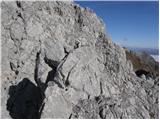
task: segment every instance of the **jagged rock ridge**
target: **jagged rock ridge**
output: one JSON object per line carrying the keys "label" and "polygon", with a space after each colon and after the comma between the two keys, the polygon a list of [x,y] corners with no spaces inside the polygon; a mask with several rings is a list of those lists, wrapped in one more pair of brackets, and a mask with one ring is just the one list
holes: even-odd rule
{"label": "jagged rock ridge", "polygon": [[[1,2],[2,12],[2,29],[2,74],[1,78],[2,88],[2,118],[86,118],[158,118],[158,91],[159,93],[158,86],[159,85],[158,78],[145,80],[137,77],[133,70],[131,62],[126,59],[126,55],[124,49],[114,43],[106,36],[104,26],[102,20],[95,15],[91,9],[81,7],[72,2],[67,1],[65,2],[56,1],[40,2],[24,2]],[[27,92],[30,99],[24,95]]]}

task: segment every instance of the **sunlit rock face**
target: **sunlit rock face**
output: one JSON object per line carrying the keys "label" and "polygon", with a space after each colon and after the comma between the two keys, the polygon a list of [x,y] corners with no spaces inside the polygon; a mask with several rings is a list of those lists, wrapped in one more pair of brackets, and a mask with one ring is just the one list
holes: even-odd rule
{"label": "sunlit rock face", "polygon": [[42,2],[21,2],[1,2],[2,13],[1,26],[2,62],[1,91],[2,110],[1,112],[2,118],[109,118],[158,118],[158,106],[159,102],[158,97],[158,87],[159,85],[158,78],[154,79],[144,79],[136,76],[133,70],[132,63],[126,59],[126,55],[124,49],[112,42],[106,34],[103,22],[96,15],[93,11],[87,8],[83,8],[71,1],[62,2],[58,1]]}

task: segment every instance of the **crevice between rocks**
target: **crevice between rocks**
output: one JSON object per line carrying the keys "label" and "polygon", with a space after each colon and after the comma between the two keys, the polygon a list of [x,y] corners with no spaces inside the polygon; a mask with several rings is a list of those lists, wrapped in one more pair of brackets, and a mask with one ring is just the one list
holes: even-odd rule
{"label": "crevice between rocks", "polygon": [[47,65],[51,67],[52,69],[50,72],[49,70],[45,83],[42,82],[40,77],[39,76],[39,70],[41,60],[40,58],[41,50],[38,52],[37,53],[36,58],[35,63],[36,61],[35,68],[34,79],[37,85],[36,85],[29,80],[28,78],[24,78],[23,80],[18,83],[20,84],[10,86],[9,91],[9,97],[7,101],[7,110],[8,110],[11,117],[15,119],[39,119],[43,110],[44,105],[45,105],[44,101],[45,97],[45,91],[48,86],[48,82],[51,81],[59,85],[54,79],[56,71],[58,64],[58,62],[51,60],[46,57],[43,59]]}

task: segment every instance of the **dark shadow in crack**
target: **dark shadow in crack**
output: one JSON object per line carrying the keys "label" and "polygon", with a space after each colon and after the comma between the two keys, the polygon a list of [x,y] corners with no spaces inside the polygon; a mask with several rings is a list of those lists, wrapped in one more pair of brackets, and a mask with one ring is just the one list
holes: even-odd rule
{"label": "dark shadow in crack", "polygon": [[28,78],[25,78],[17,85],[10,86],[9,93],[10,96],[7,102],[7,109],[12,118],[17,119],[19,118],[24,119],[28,119],[32,118],[33,119],[40,118],[41,113],[40,110],[41,105],[42,107],[43,98],[44,100],[41,90],[31,82]]}
{"label": "dark shadow in crack", "polygon": [[138,77],[141,77],[143,75],[148,76],[150,73],[148,71],[141,69],[139,70],[138,70],[135,72]]}
{"label": "dark shadow in crack", "polygon": [[45,87],[44,92],[45,90],[48,86],[48,82],[51,81],[58,85],[58,87],[63,88],[62,83],[61,85],[60,81],[57,80],[57,81],[54,79],[56,75],[57,67],[59,64],[59,62],[57,61],[52,60],[47,58],[46,56],[44,59],[44,60],[47,65],[51,68],[52,68],[52,70],[48,72],[48,75],[45,83]]}
{"label": "dark shadow in crack", "polygon": [[45,83],[42,82],[39,74],[40,68],[39,68],[41,63],[40,62],[40,55],[41,51],[40,50],[37,54],[36,59],[36,64],[35,68],[34,79],[37,85],[37,86],[31,82],[28,78],[25,78],[17,85],[10,86],[9,91],[10,98],[7,100],[7,110],[8,110],[11,117],[15,119],[37,119],[41,117],[41,114],[43,110],[44,104],[43,99],[44,101],[45,95],[45,90],[46,90],[48,86],[48,82],[52,82],[56,84],[61,88],[63,88],[59,81],[54,80],[54,78],[56,74],[57,67],[59,63],[56,61],[55,61],[48,59],[45,56],[44,60],[47,65],[52,68],[52,70],[48,72],[48,74]]}
{"label": "dark shadow in crack", "polygon": [[[54,79],[56,72],[56,67],[54,70],[52,67],[52,70],[48,72],[47,78],[45,83],[43,83],[39,81],[39,83],[37,83],[37,86],[33,83],[27,78],[24,78],[18,85],[14,85],[10,86],[9,91],[9,96],[10,96],[8,100],[7,101],[7,110],[8,110],[11,117],[15,119],[39,119],[41,116],[42,111],[44,106],[43,101],[45,97],[45,95],[44,93],[48,86],[48,82],[52,81],[58,85],[60,88],[61,86],[61,84],[57,83],[59,82],[54,81]],[[38,69],[36,69],[35,74],[36,76]],[[37,80],[38,82],[38,78],[37,75],[35,80],[35,81]]]}
{"label": "dark shadow in crack", "polygon": [[54,80],[55,74],[56,74],[56,70],[54,69],[52,69],[52,70],[48,72],[48,74],[45,84],[44,92],[48,86],[48,82],[50,82],[50,81],[58,85],[58,87],[63,88],[63,87],[58,81]]}

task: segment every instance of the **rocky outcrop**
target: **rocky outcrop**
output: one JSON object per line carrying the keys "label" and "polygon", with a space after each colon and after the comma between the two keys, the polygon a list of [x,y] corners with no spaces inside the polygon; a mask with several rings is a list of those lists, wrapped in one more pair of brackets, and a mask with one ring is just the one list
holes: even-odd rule
{"label": "rocky outcrop", "polygon": [[[159,90],[158,88],[159,84],[158,79],[145,79],[137,77],[133,69],[131,62],[126,59],[125,50],[111,41],[105,33],[105,29],[102,20],[91,10],[87,8],[83,8],[72,2],[67,1],[65,2],[50,1],[46,2],[1,2],[2,12],[2,77],[1,75],[2,93],[1,98],[2,104],[2,118],[158,118],[158,106],[159,102],[158,97]],[[17,106],[19,102],[21,106]]]}

